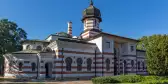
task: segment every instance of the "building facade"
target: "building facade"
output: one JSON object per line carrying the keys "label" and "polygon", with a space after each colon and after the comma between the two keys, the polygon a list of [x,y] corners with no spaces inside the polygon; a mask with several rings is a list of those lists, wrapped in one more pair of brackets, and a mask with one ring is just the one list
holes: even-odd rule
{"label": "building facade", "polygon": [[84,29],[80,36],[72,36],[72,22],[68,22],[68,33],[61,32],[54,34],[49,35],[45,40],[27,40],[23,41],[22,45],[24,50],[4,55],[4,77],[27,78],[51,78],[60,79],[73,78],[78,79],[83,78],[87,78],[89,79],[93,77],[104,76],[111,76],[125,74],[138,74],[145,75],[147,74],[145,56],[145,51],[140,50],[136,50],[136,45],[139,40],[119,36],[103,32],[98,25],[102,22],[101,14],[100,10],[94,6],[92,0],[91,1],[89,7],[84,10],[83,13],[82,23],[84,24]]}

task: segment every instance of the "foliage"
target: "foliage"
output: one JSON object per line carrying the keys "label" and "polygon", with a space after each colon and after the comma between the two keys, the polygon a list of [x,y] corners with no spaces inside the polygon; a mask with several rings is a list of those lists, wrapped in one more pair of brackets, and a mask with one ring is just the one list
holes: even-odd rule
{"label": "foliage", "polygon": [[149,81],[145,81],[138,84],[168,84],[168,80],[153,80]]}
{"label": "foliage", "polygon": [[140,41],[137,46],[138,49],[146,50],[147,65],[147,69],[150,74],[157,75],[164,75],[168,74],[168,35],[154,35],[150,36],[145,36],[139,39]]}
{"label": "foliage", "polygon": [[21,41],[26,39],[27,38],[27,34],[22,28],[18,28],[18,25],[17,24],[13,22],[8,20],[9,19],[1,19],[0,22],[0,64],[4,63],[3,62],[3,56],[2,58],[3,54],[4,54],[20,50],[22,49],[21,42]]}
{"label": "foliage", "polygon": [[138,75],[122,75],[118,76],[113,76],[105,77],[101,77],[93,78],[92,81],[94,84],[98,84],[111,83],[132,83],[141,82],[142,80],[142,76]]}
{"label": "foliage", "polygon": [[1,21],[0,19],[0,53],[1,55],[6,53],[16,51],[21,49],[20,46],[22,44],[20,44],[23,39],[24,41],[27,37],[27,33],[21,28],[20,27],[19,29],[17,24],[6,19],[2,19]]}
{"label": "foliage", "polygon": [[121,75],[119,76],[114,76],[102,77],[92,78],[92,82],[95,84],[99,84],[114,83],[133,83],[148,84],[158,84],[161,83],[159,84],[166,83],[168,82],[168,81],[164,81],[168,79],[167,77],[159,76],[147,76],[133,75]]}

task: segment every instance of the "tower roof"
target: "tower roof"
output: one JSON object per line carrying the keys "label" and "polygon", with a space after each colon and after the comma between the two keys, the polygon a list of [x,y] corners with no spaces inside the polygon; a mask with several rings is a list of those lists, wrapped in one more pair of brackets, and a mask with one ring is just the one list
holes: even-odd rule
{"label": "tower roof", "polygon": [[90,2],[90,6],[83,11],[83,16],[82,21],[87,18],[94,18],[92,17],[97,18],[98,18],[100,22],[102,21],[101,14],[100,10],[94,6],[93,1],[91,0]]}

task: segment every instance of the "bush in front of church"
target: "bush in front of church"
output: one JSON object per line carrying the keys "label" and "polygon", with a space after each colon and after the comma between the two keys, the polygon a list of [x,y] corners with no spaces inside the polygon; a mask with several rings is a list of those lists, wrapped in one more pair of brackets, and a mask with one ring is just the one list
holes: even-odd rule
{"label": "bush in front of church", "polygon": [[147,76],[133,75],[120,75],[118,76],[114,76],[100,77],[92,78],[92,80],[93,84],[99,84],[114,83],[133,83],[148,84],[168,84],[168,77],[164,76]]}
{"label": "bush in front of church", "polygon": [[141,82],[143,77],[139,75],[122,75],[118,76],[113,76],[101,77],[93,78],[92,81],[94,84],[98,84],[111,83],[132,83]]}

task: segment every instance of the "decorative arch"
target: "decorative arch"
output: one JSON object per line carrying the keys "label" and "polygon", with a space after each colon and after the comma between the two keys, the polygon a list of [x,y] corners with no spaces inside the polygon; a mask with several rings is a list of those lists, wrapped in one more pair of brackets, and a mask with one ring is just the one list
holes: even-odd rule
{"label": "decorative arch", "polygon": [[23,63],[21,62],[19,62],[19,71],[22,71]]}
{"label": "decorative arch", "polygon": [[71,71],[72,58],[71,57],[67,57],[65,60],[66,65],[66,69],[67,71]]}
{"label": "decorative arch", "polygon": [[106,62],[106,71],[109,71],[110,69],[110,59],[107,58],[105,62]]}
{"label": "decorative arch", "polygon": [[35,71],[36,69],[36,63],[32,62],[34,63],[31,63],[32,69],[32,71]]}
{"label": "decorative arch", "polygon": [[77,71],[82,71],[82,65],[83,61],[82,58],[78,58],[77,61]]}
{"label": "decorative arch", "polygon": [[91,71],[91,66],[92,62],[91,58],[88,58],[87,61],[87,71]]}

